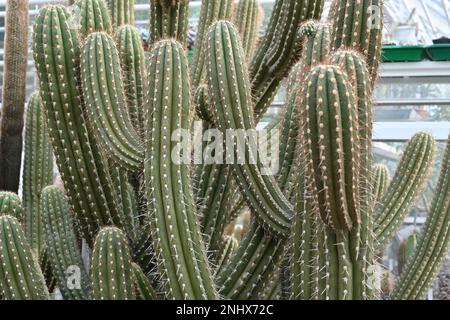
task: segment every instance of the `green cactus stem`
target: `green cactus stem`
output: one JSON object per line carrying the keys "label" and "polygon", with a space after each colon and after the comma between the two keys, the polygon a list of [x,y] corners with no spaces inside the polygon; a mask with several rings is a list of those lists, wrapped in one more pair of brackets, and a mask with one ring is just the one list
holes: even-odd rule
{"label": "green cactus stem", "polygon": [[256,119],[260,119],[270,105],[281,82],[295,62],[301,47],[300,41],[299,26],[303,22],[310,19],[319,19],[322,13],[324,2],[323,0],[291,1],[292,0],[276,0],[274,7],[266,32],[251,62],[250,69],[252,94],[255,104],[254,111]]}
{"label": "green cactus stem", "polygon": [[126,24],[130,25],[134,25],[135,21],[135,0],[107,0],[108,4],[108,8],[111,21],[114,29],[116,29],[121,26]]}
{"label": "green cactus stem", "polygon": [[53,273],[57,280],[58,286],[64,299],[69,300],[87,300],[90,296],[90,283],[88,275],[84,267],[74,228],[74,224],[67,200],[62,190],[55,186],[47,186],[42,192],[41,202],[42,210],[42,220],[44,225],[46,249],[50,262]]}
{"label": "green cactus stem", "polygon": [[390,175],[389,170],[386,165],[382,164],[377,164],[374,166],[373,173],[373,189],[375,205],[379,203],[386,193],[387,190],[390,183]]}
{"label": "green cactus stem", "polygon": [[77,32],[69,27],[70,15],[64,7],[59,5],[53,5],[42,8],[36,18],[33,41],[34,58],[40,83],[41,96],[45,109],[49,132],[59,169],[72,209],[75,214],[84,238],[92,245],[96,233],[101,226],[113,223],[121,227],[121,207],[117,200],[113,191],[111,179],[107,170],[107,164],[92,136],[92,130],[87,125],[83,111],[83,103],[80,88],[79,65],[80,47]]}
{"label": "green cactus stem", "polygon": [[448,143],[442,161],[442,166],[430,212],[417,240],[417,245],[415,251],[408,260],[406,265],[397,285],[392,294],[392,298],[397,300],[422,299],[425,297],[427,291],[431,285],[448,253],[450,242],[450,143]]}
{"label": "green cactus stem", "polygon": [[[244,64],[245,60],[243,50],[239,42],[239,37],[236,29],[230,22],[220,21],[211,26],[208,37],[208,84],[212,97],[215,122],[218,123],[218,128],[224,135],[228,129],[247,131],[255,128],[249,81]],[[293,209],[280,190],[273,176],[261,174],[261,162],[253,156],[248,141],[245,144],[245,154],[249,155],[249,159],[242,161],[234,161],[231,165],[235,179],[248,204],[259,219],[272,231],[283,236],[287,236]],[[238,150],[232,150],[236,154]]]}
{"label": "green cactus stem", "polygon": [[160,40],[168,38],[174,38],[184,45],[186,41],[188,25],[189,1],[187,0],[150,0],[150,20],[149,43],[151,46]]}
{"label": "green cactus stem", "polygon": [[261,16],[261,8],[258,0],[239,0],[233,16],[233,22],[236,26],[239,31],[241,37],[244,51],[249,62],[254,53],[256,48],[256,42],[258,38],[259,29],[262,21]]}
{"label": "green cactus stem", "polygon": [[128,112],[135,129],[143,136],[144,119],[143,118],[144,87],[146,76],[144,51],[138,30],[132,26],[127,25],[119,28],[115,34],[115,39],[120,59],[123,75],[123,79]]}
{"label": "green cactus stem", "polygon": [[23,204],[25,212],[25,231],[32,247],[39,258],[43,248],[43,243],[44,239],[40,203],[42,189],[53,183],[53,152],[48,132],[45,114],[41,99],[38,92],[34,92],[31,96],[27,107],[25,125],[24,153],[22,183],[22,190]]}
{"label": "green cactus stem", "polygon": [[377,210],[374,230],[378,249],[381,250],[388,244],[394,234],[400,227],[406,215],[424,186],[425,181],[429,175],[433,162],[435,150],[435,141],[431,134],[424,132],[419,132],[412,137],[408,144],[398,165],[398,168],[389,187],[376,210]]}
{"label": "green cactus stem", "polygon": [[127,112],[126,105],[126,99],[122,81],[119,55],[113,39],[105,33],[101,32],[89,34],[84,43],[81,62],[81,74],[83,85],[83,90],[89,115],[89,119],[95,131],[96,141],[106,148],[108,154],[121,166],[131,171],[138,171],[142,166],[144,152],[139,135],[134,128]]}
{"label": "green cactus stem", "polygon": [[14,217],[23,224],[24,218],[24,212],[21,199],[17,194],[11,192],[5,191],[0,191],[0,216],[6,215],[10,215]]}
{"label": "green cactus stem", "polygon": [[139,300],[157,300],[157,295],[148,278],[144,273],[140,267],[136,263],[132,263],[132,269],[137,290],[137,296]]}
{"label": "green cactus stem", "polygon": [[124,234],[120,229],[113,227],[105,227],[100,230],[97,236],[94,244],[92,256],[92,273],[91,275],[94,299],[99,300],[135,300],[133,268],[127,240]]}
{"label": "green cactus stem", "polygon": [[237,239],[232,236],[228,236],[226,240],[224,241],[225,243],[219,257],[217,266],[215,270],[215,274],[220,274],[221,272],[224,268],[229,262],[232,256],[235,252],[238,247],[239,243],[238,243]]}
{"label": "green cactus stem", "polygon": [[377,76],[378,68],[380,60],[382,44],[383,16],[383,0],[334,0],[334,9],[329,19],[333,25],[332,32],[332,50],[334,51],[343,47],[352,48],[362,53],[366,58],[372,85],[374,86]]}
{"label": "green cactus stem", "polygon": [[75,3],[80,9],[81,14],[79,23],[81,27],[79,31],[81,37],[84,38],[88,36],[92,32],[104,31],[108,33],[112,33],[112,26],[106,3],[104,0],[77,0]]}
{"label": "green cactus stem", "polygon": [[23,118],[26,94],[26,79],[28,48],[28,0],[8,0],[6,4],[6,13],[3,64],[3,84],[2,107],[0,115],[0,190],[14,192],[18,192],[19,187],[22,152],[22,140]]}
{"label": "green cactus stem", "polygon": [[0,292],[3,299],[12,300],[45,300],[49,299],[49,294],[46,283],[38,262],[33,254],[30,246],[27,242],[26,237],[17,219],[11,216],[0,216]]}
{"label": "green cactus stem", "polygon": [[[218,298],[213,282],[200,232],[200,227],[196,215],[196,210],[191,188],[190,173],[190,165],[181,159],[172,162],[174,148],[177,144],[170,139],[174,132],[190,132],[193,110],[190,105],[190,91],[187,61],[183,48],[179,43],[173,40],[163,40],[156,44],[151,53],[148,72],[148,90],[146,106],[146,129],[149,134],[146,143],[146,159],[144,163],[144,171],[146,195],[148,203],[152,233],[158,266],[163,279],[163,283],[166,297],[177,299],[214,299]],[[174,154],[181,157],[187,154]]]}

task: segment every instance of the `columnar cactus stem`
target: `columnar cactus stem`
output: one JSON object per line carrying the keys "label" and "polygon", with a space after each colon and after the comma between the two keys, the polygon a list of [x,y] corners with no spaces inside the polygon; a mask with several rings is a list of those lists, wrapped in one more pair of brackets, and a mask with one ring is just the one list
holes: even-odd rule
{"label": "columnar cactus stem", "polygon": [[362,53],[366,58],[373,87],[376,81],[381,52],[382,31],[383,27],[383,0],[334,0],[334,11],[330,17],[330,21],[333,25],[332,34],[333,41],[332,50],[337,50],[342,47],[352,48]]}
{"label": "columnar cactus stem", "polygon": [[261,18],[261,8],[258,0],[239,0],[238,4],[233,16],[233,22],[236,26],[239,31],[241,37],[244,50],[246,56],[249,61],[253,55],[256,48],[256,43],[258,36],[260,25],[262,21]]}
{"label": "columnar cactus stem", "polygon": [[160,40],[167,38],[174,38],[184,45],[186,41],[187,35],[188,24],[189,0],[150,0],[150,21],[149,44],[152,45]]}
{"label": "columnar cactus stem", "polygon": [[112,26],[106,3],[104,0],[77,0],[75,4],[80,8],[81,14],[80,21],[81,27],[79,31],[82,38],[86,37],[93,32],[104,31],[108,33],[112,33]]}
{"label": "columnar cactus stem", "polygon": [[144,152],[139,135],[134,128],[127,112],[125,94],[122,81],[119,55],[113,39],[104,32],[90,34],[84,43],[81,62],[81,74],[83,85],[83,90],[89,115],[89,119],[95,131],[96,141],[106,148],[109,155],[121,166],[131,171],[138,171],[142,166]]}
{"label": "columnar cactus stem", "polygon": [[42,251],[44,239],[40,203],[42,189],[53,183],[53,152],[48,132],[45,114],[41,99],[37,91],[30,98],[26,113],[23,168],[22,183],[23,194],[22,194],[25,213],[25,230],[30,243],[39,258]]}
{"label": "columnar cactus stem", "polygon": [[229,20],[231,17],[232,0],[204,0],[202,2],[198,27],[196,43],[195,42],[194,56],[191,65],[191,73],[192,85],[195,89],[200,85],[205,75],[205,62],[206,54],[205,49],[206,45],[205,41],[209,27],[215,22],[219,20]]}
{"label": "columnar cactus stem", "polygon": [[377,164],[374,166],[373,173],[373,189],[375,205],[377,205],[385,195],[387,190],[390,183],[390,175],[389,170],[386,165],[381,164]]}
{"label": "columnar cactus stem", "polygon": [[130,25],[134,25],[135,21],[135,0],[108,0],[108,8],[110,16],[111,21],[114,29],[116,29],[121,26],[126,24]]}
{"label": "columnar cactus stem", "polygon": [[68,204],[63,191],[54,186],[48,186],[42,191],[41,204],[46,246],[53,273],[57,279],[58,286],[65,300],[87,300],[90,296],[90,283],[88,275],[84,267],[80,251],[74,229],[74,224]]}
{"label": "columnar cactus stem", "polygon": [[132,270],[137,291],[137,298],[140,300],[157,300],[157,295],[149,280],[140,267],[136,263],[132,263]]}
{"label": "columnar cactus stem", "polygon": [[6,4],[5,36],[4,43],[3,85],[2,108],[0,115],[0,190],[18,192],[20,177],[20,172],[22,152],[22,139],[23,119],[26,90],[26,79],[28,44],[28,0],[8,0]]}
{"label": "columnar cactus stem", "polygon": [[96,231],[102,226],[114,223],[121,226],[121,208],[111,188],[112,183],[104,160],[88,129],[83,111],[83,106],[79,76],[79,62],[80,48],[76,31],[68,26],[69,14],[63,6],[47,6],[41,9],[36,19],[34,30],[34,57],[40,82],[41,96],[46,112],[49,132],[61,176],[64,182],[71,206],[76,216],[84,237],[92,245]]}
{"label": "columnar cactus stem", "polygon": [[114,227],[106,227],[101,229],[96,238],[92,255],[92,283],[94,299],[99,300],[135,300],[134,283],[134,279],[131,260],[130,253],[126,237],[121,230]]}
{"label": "columnar cactus stem", "polygon": [[[235,28],[230,22],[220,21],[211,26],[208,37],[208,84],[212,97],[215,122],[218,124],[218,129],[225,135],[227,130],[255,130],[249,80],[244,63],[245,59],[242,47],[239,43],[239,37]],[[250,158],[243,161],[239,158],[231,165],[234,176],[248,204],[261,222],[272,231],[283,236],[287,236],[293,209],[280,190],[273,176],[261,175],[260,162],[250,150],[249,142],[247,140],[244,147],[246,155]],[[232,150],[236,156],[238,150]]]}
{"label": "columnar cactus stem", "polygon": [[401,225],[412,204],[423,188],[426,180],[429,175],[433,162],[435,150],[435,142],[432,134],[421,132],[414,135],[409,142],[403,155],[398,165],[398,168],[389,187],[377,208],[377,211],[374,230],[377,241],[377,246],[379,250],[383,249]]}
{"label": "columnar cactus stem", "polygon": [[144,49],[143,50],[142,41],[138,31],[135,27],[127,25],[119,28],[115,34],[115,39],[119,53],[120,60],[123,73],[123,78],[128,112],[131,120],[135,128],[140,134],[142,136],[144,135],[143,128],[144,126],[143,111],[144,94],[145,90],[144,86],[146,77]]}
{"label": "columnar cactus stem", "polygon": [[[184,162],[185,154],[173,154],[173,149],[177,144],[171,140],[171,136],[177,132],[181,134],[190,132],[192,112],[190,105],[190,91],[187,60],[183,49],[178,42],[171,40],[164,40],[157,43],[152,50],[149,65],[148,76],[148,90],[146,105],[146,131],[151,133],[146,142],[146,157],[144,171],[146,192],[151,218],[154,246],[167,297],[178,299],[216,299],[217,295],[214,286],[199,228],[191,186],[189,162]],[[181,158],[176,161],[172,161],[173,156]],[[183,136],[178,138],[187,139]]]}
{"label": "columnar cactus stem", "polygon": [[277,0],[265,34],[252,60],[250,68],[252,93],[256,104],[254,110],[256,118],[259,119],[265,112],[269,106],[282,80],[287,74],[294,63],[301,46],[299,39],[298,27],[303,22],[310,19],[319,19],[322,12],[324,1],[320,0],[294,1],[288,0]]}
{"label": "columnar cactus stem", "polygon": [[16,218],[19,222],[23,223],[24,219],[24,212],[21,200],[17,194],[10,192],[4,191],[0,191],[0,216],[6,215],[10,215]]}
{"label": "columnar cactus stem", "polygon": [[0,292],[4,299],[11,300],[46,300],[50,298],[44,277],[37,261],[32,252],[31,248],[27,242],[26,237],[17,219],[8,215],[0,216]]}
{"label": "columnar cactus stem", "polygon": [[225,242],[221,252],[220,253],[217,266],[215,270],[215,274],[220,274],[221,272],[225,267],[225,266],[229,264],[230,260],[238,247],[239,243],[238,243],[237,239],[232,236],[230,236],[223,242]]}
{"label": "columnar cactus stem", "polygon": [[423,299],[432,283],[439,270],[441,265],[448,253],[450,242],[450,143],[448,143],[443,158],[441,171],[430,213],[417,241],[417,245],[413,255],[409,258],[406,266],[392,295],[392,299]]}

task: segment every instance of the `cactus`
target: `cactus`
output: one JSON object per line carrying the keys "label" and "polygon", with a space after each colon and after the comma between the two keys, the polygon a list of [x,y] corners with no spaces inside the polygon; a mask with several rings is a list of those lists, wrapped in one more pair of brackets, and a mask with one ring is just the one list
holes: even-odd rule
{"label": "cactus", "polygon": [[49,258],[52,271],[57,279],[57,284],[65,300],[85,300],[90,298],[90,282],[82,261],[80,249],[78,245],[74,229],[74,222],[66,199],[63,191],[54,186],[47,186],[42,192],[41,200],[42,220],[44,226],[45,236],[45,242]]}
{"label": "cactus", "polygon": [[35,256],[33,254],[31,248],[27,242],[26,237],[17,219],[8,215],[0,216],[0,292],[4,299],[11,300],[45,300],[49,299],[49,295],[45,280]]}
{"label": "cactus", "polygon": [[108,0],[108,9],[111,21],[114,29],[116,29],[121,26],[126,24],[133,25],[135,21],[135,11],[134,13],[135,0]]}
{"label": "cactus", "polygon": [[151,46],[160,40],[167,38],[174,38],[184,45],[186,41],[188,25],[188,19],[189,5],[188,0],[150,0],[150,20],[149,43]]}
{"label": "cactus", "polygon": [[112,26],[106,3],[104,0],[78,0],[74,3],[80,8],[81,15],[80,16],[80,23],[81,27],[79,31],[82,38],[87,37],[90,33],[100,31],[104,31],[108,33],[112,33]]}
{"label": "cactus", "polygon": [[231,17],[232,0],[206,0],[202,2],[198,27],[198,35],[195,44],[194,54],[192,62],[190,66],[190,73],[193,87],[196,88],[200,85],[205,75],[206,71],[204,66],[206,57],[205,49],[206,43],[207,31],[213,23],[219,20],[229,20]]}
{"label": "cactus", "polygon": [[436,193],[433,199],[430,213],[424,226],[417,240],[416,248],[408,260],[403,272],[392,294],[392,299],[423,299],[437,274],[446,256],[447,256],[450,243],[450,232],[449,228],[450,218],[450,143],[448,143],[443,157],[441,171],[436,188]]}
{"label": "cactus", "polygon": [[99,300],[133,300],[135,299],[133,270],[128,243],[122,231],[114,227],[104,227],[97,235],[94,243],[92,257],[92,283],[94,299]]}
{"label": "cactus", "polygon": [[381,164],[377,164],[374,166],[373,173],[373,191],[374,195],[373,195],[375,203],[376,204],[378,204],[386,193],[387,190],[390,183],[390,177],[389,170],[385,165]]}
{"label": "cactus", "polygon": [[242,39],[242,44],[248,61],[253,55],[256,47],[256,43],[258,36],[260,26],[261,22],[261,8],[258,0],[239,0],[237,7],[233,16],[233,22],[236,26],[239,31],[240,35]]}
{"label": "cactus", "polygon": [[115,40],[119,54],[121,64],[123,73],[123,80],[125,88],[127,106],[128,114],[137,132],[142,136],[144,134],[143,129],[144,125],[143,110],[144,97],[143,97],[145,89],[144,87],[146,76],[144,51],[141,39],[137,29],[130,25],[126,25],[119,28],[115,34]]}
{"label": "cactus", "polygon": [[39,258],[42,251],[44,238],[43,233],[42,214],[40,206],[41,192],[43,188],[53,183],[53,153],[47,128],[45,116],[41,99],[37,91],[30,98],[26,113],[25,129],[24,152],[22,183],[22,190],[23,204],[25,212],[25,230],[30,243]]}
{"label": "cactus", "polygon": [[16,218],[19,222],[23,223],[24,219],[24,212],[21,199],[17,194],[10,192],[4,191],[0,191],[0,216],[6,215],[10,215]]}
{"label": "cactus", "polygon": [[217,267],[215,271],[216,274],[220,274],[222,270],[229,262],[232,256],[235,252],[238,246],[238,242],[237,239],[232,236],[230,236],[225,240],[225,244],[219,256],[218,263]]}
{"label": "cactus", "polygon": [[28,0],[8,0],[6,4],[6,14],[4,48],[3,89],[2,104],[2,109],[0,115],[0,190],[18,192],[20,177],[20,170],[22,154],[22,139],[23,119],[26,91],[26,79],[28,44]]}
{"label": "cactus", "polygon": [[137,295],[138,299],[143,300],[157,300],[157,295],[151,284],[149,280],[140,267],[136,263],[132,263],[132,269],[138,294]]}
{"label": "cactus", "polygon": [[[182,159],[178,160],[179,164],[173,162],[169,153],[173,147],[170,137],[175,130],[189,130],[191,121],[192,112],[190,104],[190,95],[189,78],[187,72],[187,59],[180,44],[172,40],[163,40],[155,45],[151,53],[147,86],[149,90],[147,97],[146,122],[146,131],[151,133],[151,137],[147,137],[146,146],[146,157],[144,170],[146,194],[148,201],[151,218],[154,247],[157,253],[158,266],[162,275],[167,297],[178,299],[213,299],[217,298],[201,237],[191,187],[189,167]],[[172,82],[177,84],[172,88]],[[177,153],[177,157],[184,156]]]}

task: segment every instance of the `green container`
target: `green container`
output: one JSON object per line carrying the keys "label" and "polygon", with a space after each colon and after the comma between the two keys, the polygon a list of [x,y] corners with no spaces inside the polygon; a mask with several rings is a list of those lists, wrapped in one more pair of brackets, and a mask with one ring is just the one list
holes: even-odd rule
{"label": "green container", "polygon": [[437,44],[429,46],[426,48],[426,52],[430,60],[435,61],[450,61],[450,44]]}
{"label": "green container", "polygon": [[426,57],[426,51],[424,46],[383,46],[382,62],[416,62],[424,60]]}

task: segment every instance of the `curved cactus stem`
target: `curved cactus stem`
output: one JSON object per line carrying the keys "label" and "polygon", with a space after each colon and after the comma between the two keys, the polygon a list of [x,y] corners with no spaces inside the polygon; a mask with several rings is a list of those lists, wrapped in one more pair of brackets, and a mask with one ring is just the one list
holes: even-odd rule
{"label": "curved cactus stem", "polygon": [[388,188],[377,209],[374,231],[377,242],[376,246],[378,250],[382,250],[389,242],[394,234],[400,227],[404,219],[410,208],[423,188],[425,182],[429,175],[433,162],[435,150],[435,141],[431,134],[423,132],[419,132],[410,140],[398,165],[398,168]]}
{"label": "curved cactus stem", "polygon": [[52,184],[53,180],[53,152],[48,132],[45,115],[41,99],[38,92],[34,92],[31,96],[27,107],[25,125],[24,153],[22,183],[22,190],[23,204],[25,212],[25,230],[31,246],[36,253],[39,258],[42,252],[44,239],[40,203],[42,189],[47,186]]}
{"label": "curved cactus stem", "polygon": [[137,291],[137,296],[139,300],[157,300],[157,295],[149,280],[140,267],[136,263],[132,263],[132,269],[134,277],[135,284]]}
{"label": "curved cactus stem", "polygon": [[197,88],[204,79],[206,71],[205,66],[206,53],[205,50],[208,30],[213,23],[219,20],[229,20],[231,17],[232,0],[203,0],[201,6],[200,15],[195,46],[193,59],[190,65],[190,72],[193,88]]}
{"label": "curved cactus stem", "polygon": [[110,36],[103,32],[99,33],[95,32],[89,35],[84,43],[81,64],[81,73],[86,104],[89,114],[89,119],[95,132],[97,142],[104,146],[112,158],[121,166],[131,171],[138,171],[142,166],[144,151],[139,135],[134,128],[126,110],[126,100],[122,80],[119,55],[114,42]]}
{"label": "curved cactus stem", "polygon": [[217,275],[221,273],[221,272],[230,261],[230,260],[238,247],[239,243],[238,243],[237,239],[232,236],[229,236],[224,242],[224,244],[219,256],[217,265],[215,270],[215,274]]}
{"label": "curved cactus stem", "polygon": [[274,7],[266,32],[252,60],[250,68],[251,83],[253,98],[255,105],[254,111],[256,119],[260,119],[270,105],[277,91],[282,80],[287,74],[294,63],[301,48],[299,30],[298,26],[303,22],[310,19],[319,19],[322,13],[324,0],[293,1],[289,0],[276,0]]}
{"label": "curved cactus stem", "polygon": [[333,25],[332,32],[332,51],[338,50],[342,47],[352,48],[363,54],[366,58],[371,79],[372,87],[374,87],[377,77],[381,54],[382,45],[383,13],[384,0],[334,0],[334,9],[329,19]]}
{"label": "curved cactus stem", "polygon": [[397,300],[404,299],[423,299],[437,274],[441,265],[448,253],[450,242],[450,136],[446,148],[443,158],[441,171],[430,213],[424,226],[417,240],[417,245],[415,251],[408,260],[406,265],[397,285],[392,294],[392,298]]}
{"label": "curved cactus stem", "polygon": [[156,261],[155,254],[153,246],[153,241],[151,235],[151,226],[148,221],[144,221],[143,225],[139,229],[137,233],[136,240],[132,242],[132,249],[133,261],[137,263],[142,269],[145,274],[148,275],[154,272],[156,269],[157,262]]}
{"label": "curved cactus stem", "polygon": [[[185,151],[181,154],[172,149],[180,146],[170,138],[175,134],[179,134],[178,139],[186,139],[183,133],[190,135],[192,111],[190,105],[190,92],[187,59],[181,44],[172,40],[163,40],[156,44],[151,53],[148,72],[148,87],[146,117],[146,129],[151,133],[146,142],[146,156],[144,172],[146,193],[151,218],[152,232],[158,265],[167,297],[178,299],[216,299],[217,297],[200,232],[190,181],[190,161],[184,160],[190,153]],[[176,161],[172,161],[175,155]]]}
{"label": "curved cactus stem", "polygon": [[375,205],[376,205],[381,202],[382,197],[383,198],[387,191],[388,187],[390,183],[390,175],[389,170],[386,165],[381,164],[377,164],[374,166],[373,173],[373,189]]}
{"label": "curved cactus stem", "polygon": [[111,21],[114,29],[116,29],[121,26],[126,24],[131,25],[135,25],[135,0],[107,0],[108,4],[108,8],[110,16]]}
{"label": "curved cactus stem", "polygon": [[99,300],[135,300],[133,271],[131,258],[127,240],[124,234],[121,230],[114,227],[105,227],[101,229],[96,238],[92,255],[92,273],[91,275],[94,299]]}
{"label": "curved cactus stem", "polygon": [[80,90],[79,63],[80,48],[76,31],[68,26],[70,15],[64,7],[59,5],[52,5],[42,8],[36,18],[34,29],[33,46],[34,58],[40,82],[41,96],[45,109],[49,132],[61,176],[71,205],[84,236],[88,243],[92,244],[96,232],[101,226],[113,223],[120,226],[122,217],[121,208],[112,189],[112,184],[104,157],[93,140],[92,130],[88,129],[83,111],[82,95]]}
{"label": "curved cactus stem", "polygon": [[80,8],[81,17],[80,15],[80,26],[79,33],[82,38],[86,38],[90,33],[95,32],[104,31],[108,33],[112,33],[112,26],[110,17],[108,11],[107,6],[104,0],[78,0],[74,3]]}
{"label": "curved cactus stem", "polygon": [[9,300],[45,300],[49,299],[49,294],[44,277],[37,261],[32,252],[31,248],[27,242],[26,237],[17,219],[11,216],[0,216],[0,292],[3,298]]}
{"label": "curved cactus stem", "polygon": [[144,134],[143,127],[144,127],[143,108],[145,87],[144,87],[146,76],[144,51],[141,38],[137,29],[132,26],[126,25],[119,28],[115,34],[115,39],[120,58],[120,62],[123,72],[123,78],[128,114],[135,128],[140,134],[141,138]]}
{"label": "curved cactus stem", "polygon": [[72,218],[68,203],[62,190],[54,186],[47,186],[42,192],[41,202],[42,212],[42,217],[45,234],[46,251],[48,255],[53,273],[57,280],[58,286],[64,299],[69,300],[86,300],[90,298],[90,283],[88,275],[84,267],[79,246],[78,245]]}
{"label": "curved cactus stem", "polygon": [[17,194],[11,192],[5,191],[0,191],[0,216],[9,215],[15,217],[20,223],[24,223],[24,212],[22,202],[20,198]]}
{"label": "curved cactus stem", "polygon": [[[252,106],[249,81],[244,64],[243,52],[239,42],[237,31],[231,23],[224,21],[218,21],[210,29],[208,39],[208,83],[212,96],[214,115],[215,120],[218,124],[218,128],[224,135],[231,129],[237,132],[247,134],[249,130],[256,130],[252,112]],[[249,155],[249,159],[243,159],[238,157],[238,161],[232,161],[231,167],[235,178],[244,197],[255,214],[271,231],[284,236],[288,233],[292,211],[292,207],[279,188],[273,176],[261,174],[261,162],[250,149],[249,143],[257,144],[255,140],[249,142],[245,136],[242,140],[246,140],[243,146],[245,155]],[[228,150],[234,153],[233,159],[240,155],[237,150]]]}
{"label": "curved cactus stem", "polygon": [[174,38],[185,46],[186,42],[188,25],[189,1],[187,0],[150,0],[150,20],[149,45],[151,46],[160,40],[168,38]]}
{"label": "curved cactus stem", "polygon": [[261,8],[258,0],[239,0],[237,6],[233,15],[233,22],[236,26],[239,31],[241,37],[244,51],[249,62],[254,53],[256,48],[256,42],[258,38],[259,30],[262,22],[261,15]]}
{"label": "curved cactus stem", "polygon": [[39,264],[42,272],[44,276],[49,293],[52,294],[56,288],[57,282],[53,272],[48,252],[46,248],[45,249],[41,254]]}

